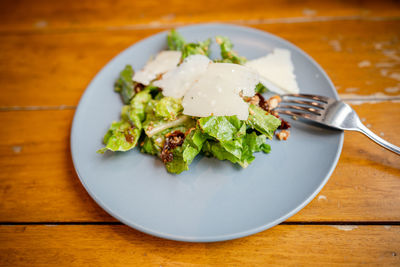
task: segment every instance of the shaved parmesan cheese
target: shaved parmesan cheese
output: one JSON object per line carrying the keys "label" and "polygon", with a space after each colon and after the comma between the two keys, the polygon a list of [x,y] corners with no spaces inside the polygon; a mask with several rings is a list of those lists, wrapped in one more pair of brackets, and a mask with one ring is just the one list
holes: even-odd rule
{"label": "shaved parmesan cheese", "polygon": [[135,73],[133,77],[134,81],[147,85],[159,75],[164,73],[170,70],[175,68],[180,61],[181,57],[181,51],[161,51],[154,59],[147,62],[143,69]]}
{"label": "shaved parmesan cheese", "polygon": [[200,117],[215,116],[230,116],[235,115],[241,120],[246,120],[248,117],[248,104],[241,98],[240,93],[246,96],[254,96],[255,92],[254,90],[259,80],[259,75],[254,71],[241,65],[226,63],[211,63],[206,70],[192,85],[186,93],[183,99],[182,104],[184,108],[183,114]]}
{"label": "shaved parmesan cheese", "polygon": [[155,81],[154,85],[163,89],[163,95],[172,97],[176,98],[180,98],[184,96],[187,91],[194,81],[199,77],[206,71],[208,66],[212,62],[209,58],[203,55],[193,55],[186,58],[182,64],[164,74],[161,80]]}
{"label": "shaved parmesan cheese", "polygon": [[[261,77],[260,81],[271,90],[281,94],[288,93],[299,93],[299,89],[294,72],[294,66],[291,60],[291,54],[289,50],[276,48],[272,53],[262,57],[249,61],[244,65],[258,72]],[[268,86],[268,85],[272,83],[272,86]]]}

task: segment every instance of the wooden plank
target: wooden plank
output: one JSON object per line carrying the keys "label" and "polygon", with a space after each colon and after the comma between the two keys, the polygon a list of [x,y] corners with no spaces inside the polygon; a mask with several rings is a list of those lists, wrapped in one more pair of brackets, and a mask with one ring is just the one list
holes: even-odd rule
{"label": "wooden plank", "polygon": [[[4,108],[18,106],[46,106],[77,105],[79,98],[90,81],[95,75],[111,58],[130,45],[141,39],[160,31],[153,29],[149,30],[117,31],[72,33],[0,35],[0,83],[2,87],[0,94],[0,107]],[[320,63],[330,76],[341,94],[350,94],[369,95],[379,93],[389,96],[399,96],[400,88],[399,82],[400,68],[399,48],[400,32],[400,21],[371,21],[367,22],[353,21],[337,21],[333,22],[320,22],[297,24],[272,24],[256,25],[257,28],[276,34],[294,43],[307,52]]]}
{"label": "wooden plank", "polygon": [[398,2],[394,1],[327,1],[322,2],[313,0],[303,1],[253,1],[249,4],[243,0],[234,0],[226,2],[222,6],[213,1],[194,1],[188,2],[183,0],[149,1],[131,1],[127,0],[111,1],[104,1],[95,4],[90,1],[83,1],[71,3],[70,1],[56,1],[42,0],[33,2],[28,0],[18,1],[7,0],[0,3],[0,16],[1,20],[0,27],[0,32],[29,31],[42,31],[66,29],[74,30],[85,29],[97,30],[124,27],[133,27],[140,28],[159,27],[163,25],[177,25],[183,23],[194,23],[214,21],[227,22],[239,22],[243,21],[256,22],[263,21],[272,22],[293,22],[314,20],[314,21],[330,19],[337,17],[366,19],[380,17],[393,17],[397,18],[400,14],[400,6]]}
{"label": "wooden plank", "polygon": [[[338,220],[353,221],[383,221],[388,220],[399,221],[400,214],[396,214],[398,209],[393,203],[400,203],[400,197],[398,193],[400,189],[400,157],[379,146],[360,133],[350,132],[345,132],[344,147],[338,165],[328,183],[318,196],[303,210],[293,217],[292,221],[334,221]],[[398,121],[400,121],[400,103],[385,102],[387,103],[352,105],[356,112],[366,125],[383,138],[395,144],[400,147],[400,138],[396,136],[398,132]]]}
{"label": "wooden plank", "polygon": [[[0,221],[38,222],[55,221],[112,221],[114,220],[93,202],[83,188],[76,175],[71,161],[69,147],[69,132],[74,110],[41,111],[18,111],[0,112],[0,123],[5,126],[0,128],[0,199]],[[331,179],[318,197],[290,221],[400,221],[400,194],[400,158],[378,146],[368,139],[357,133],[346,133],[343,151],[338,165]],[[354,106],[359,115],[379,134],[384,132],[384,137],[396,144],[400,145],[400,125],[396,122],[400,121],[400,103],[387,102],[383,103],[358,105]]]}
{"label": "wooden plank", "polygon": [[[102,221],[111,219],[103,210],[94,203],[80,183],[73,166],[69,148],[69,134],[74,110],[64,110],[60,111],[30,111],[0,112],[0,122],[9,124],[9,127],[1,127],[0,132],[1,141],[0,146],[0,200],[0,221],[64,221],[73,214],[73,220],[84,221],[88,220]],[[40,214],[48,214],[43,216]]]}
{"label": "wooden plank", "polygon": [[301,265],[314,266],[342,266],[367,264],[369,266],[398,266],[400,262],[400,226],[292,226],[282,225],[252,236],[236,240],[216,243],[187,243],[164,240],[140,233],[126,226],[0,226],[0,266],[97,266],[107,265],[118,266],[227,266],[262,266],[266,265],[283,266]]}
{"label": "wooden plank", "polygon": [[114,32],[100,33],[57,34],[35,35],[22,35],[0,36],[2,53],[0,53],[0,83],[3,87],[0,93],[0,106],[46,106],[77,105],[82,93],[91,80],[102,67],[116,55],[131,44],[157,32],[154,29],[145,31],[136,31],[132,33],[127,31],[123,34]]}

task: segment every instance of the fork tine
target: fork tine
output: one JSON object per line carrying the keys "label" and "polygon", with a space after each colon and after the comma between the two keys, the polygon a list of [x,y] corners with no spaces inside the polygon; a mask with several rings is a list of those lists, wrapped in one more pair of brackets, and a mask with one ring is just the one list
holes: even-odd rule
{"label": "fork tine", "polygon": [[279,110],[277,109],[292,109],[296,110],[309,112],[315,115],[320,116],[321,116],[320,110],[314,109],[316,108],[308,107],[299,106],[291,105],[280,105],[276,108],[279,113]]}
{"label": "fork tine", "polygon": [[287,95],[283,95],[283,97],[290,97],[297,98],[295,97],[302,98],[310,99],[318,101],[325,103],[327,103],[329,102],[329,98],[327,97],[315,95],[307,94],[285,94]]}
{"label": "fork tine", "polygon": [[282,103],[287,103],[300,104],[312,106],[323,110],[325,108],[325,104],[323,104],[319,102],[308,101],[298,100],[294,100],[292,99],[288,100],[284,99],[283,98]]}
{"label": "fork tine", "polygon": [[288,110],[277,110],[278,113],[287,115],[292,116],[296,116],[312,120],[317,121],[318,117],[317,115],[313,115],[309,113],[301,112],[292,111]]}

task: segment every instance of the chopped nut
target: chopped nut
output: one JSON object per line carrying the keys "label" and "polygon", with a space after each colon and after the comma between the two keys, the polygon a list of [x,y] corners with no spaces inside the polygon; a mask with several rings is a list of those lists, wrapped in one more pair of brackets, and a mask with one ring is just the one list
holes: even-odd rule
{"label": "chopped nut", "polygon": [[278,132],[276,135],[279,140],[287,140],[289,138],[290,134],[290,132],[286,130],[281,130],[283,131]]}
{"label": "chopped nut", "polygon": [[253,110],[249,109],[249,111],[250,115],[254,115],[255,114]]}
{"label": "chopped nut", "polygon": [[274,99],[278,99],[277,100],[279,104],[282,100],[280,96],[278,95],[276,95],[270,98]]}
{"label": "chopped nut", "polygon": [[185,137],[183,133],[178,130],[171,133],[166,134],[166,139],[160,156],[164,163],[173,161],[173,153],[171,152],[175,147],[180,146],[183,144]]}
{"label": "chopped nut", "polygon": [[278,128],[278,129],[282,129],[283,130],[287,129],[291,127],[290,123],[286,121],[283,119],[281,119],[281,124]]}
{"label": "chopped nut", "polygon": [[273,109],[277,107],[279,103],[278,102],[276,99],[271,99],[269,100],[268,101],[268,102],[270,109]]}
{"label": "chopped nut", "polygon": [[256,97],[257,95],[259,99],[259,101],[258,105],[263,109],[268,112],[269,110],[269,108],[268,103],[262,95],[258,93],[256,93]]}
{"label": "chopped nut", "polygon": [[272,97],[268,100],[269,109],[271,110],[277,107],[281,101],[281,99],[279,95],[276,95]]}
{"label": "chopped nut", "polygon": [[254,95],[256,96],[251,97],[248,102],[249,102],[249,104],[257,105],[259,103],[260,99],[258,95]]}

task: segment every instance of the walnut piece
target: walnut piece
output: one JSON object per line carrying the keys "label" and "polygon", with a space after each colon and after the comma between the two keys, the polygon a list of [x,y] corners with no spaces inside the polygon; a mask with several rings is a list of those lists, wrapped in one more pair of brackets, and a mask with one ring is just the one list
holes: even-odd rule
{"label": "walnut piece", "polygon": [[258,104],[260,100],[259,96],[257,95],[254,96],[249,99],[249,104],[258,105]]}
{"label": "walnut piece", "polygon": [[276,135],[279,140],[287,140],[289,138],[290,134],[290,132],[286,130],[281,130],[283,131],[278,132]]}
{"label": "walnut piece", "polygon": [[276,95],[272,97],[268,100],[268,105],[270,110],[271,110],[277,107],[281,101],[281,97],[278,95]]}

